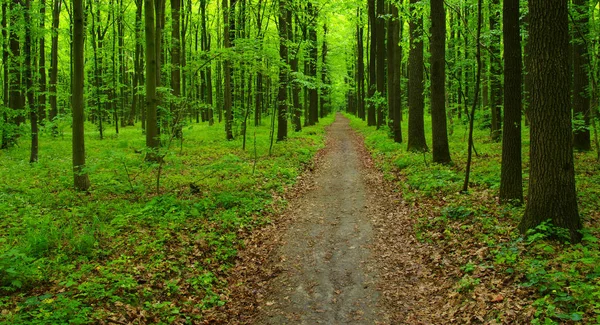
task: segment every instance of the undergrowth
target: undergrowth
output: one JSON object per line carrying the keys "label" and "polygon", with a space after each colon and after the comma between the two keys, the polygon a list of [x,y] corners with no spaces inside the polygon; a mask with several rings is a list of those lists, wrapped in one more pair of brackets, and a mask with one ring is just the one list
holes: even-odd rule
{"label": "undergrowth", "polygon": [[[411,153],[406,151],[406,144],[395,144],[385,129],[376,130],[361,120],[349,115],[352,126],[364,136],[366,145],[386,178],[394,182],[411,208],[412,217],[416,220],[415,233],[420,240],[435,245],[444,255],[433,263],[435,269],[452,281],[455,294],[448,299],[455,308],[454,314],[466,321],[478,320],[493,323],[529,322],[533,324],[586,323],[600,324],[600,253],[598,240],[600,236],[598,207],[600,188],[599,164],[594,160],[594,153],[576,153],[576,174],[579,208],[585,226],[583,242],[575,245],[549,240],[560,236],[564,231],[545,222],[522,237],[515,228],[523,214],[524,207],[500,205],[497,198],[500,176],[501,144],[491,142],[487,128],[476,128],[474,139],[477,153],[474,157],[469,194],[461,194],[467,150],[466,137],[466,124],[455,121],[450,127],[453,131],[449,138],[453,164],[449,166],[431,164],[431,153]],[[527,193],[529,149],[528,128],[523,129],[523,141],[524,193]],[[426,134],[430,135],[430,121],[426,119]],[[406,123],[402,123],[404,134],[406,140]]]}
{"label": "undergrowth", "polygon": [[[86,132],[87,166],[92,186],[88,193],[77,193],[72,188],[70,136],[66,133],[55,138],[47,132],[41,132],[39,163],[29,165],[27,141],[21,138],[23,146],[1,151],[0,186],[0,263],[0,324],[86,324],[106,322],[129,323],[192,323],[201,320],[203,311],[227,303],[226,277],[244,237],[255,228],[268,223],[270,215],[285,204],[281,197],[284,190],[293,184],[304,168],[312,163],[313,156],[324,144],[324,127],[334,120],[328,116],[318,125],[290,135],[289,140],[274,144],[273,155],[269,156],[269,131],[267,126],[248,129],[247,151],[241,150],[241,136],[234,141],[225,141],[222,126],[192,125],[184,131],[184,141],[169,148],[163,165],[145,163],[143,158],[144,136],[139,128],[123,128],[118,135],[105,132],[105,140],[100,140],[97,131]],[[157,194],[157,177],[161,178]]]}

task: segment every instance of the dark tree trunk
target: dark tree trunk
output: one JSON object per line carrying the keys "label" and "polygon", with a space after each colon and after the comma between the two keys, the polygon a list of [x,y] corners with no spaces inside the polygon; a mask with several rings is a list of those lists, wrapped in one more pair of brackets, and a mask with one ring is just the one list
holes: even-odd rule
{"label": "dark tree trunk", "polygon": [[[2,32],[2,62],[8,63],[9,57],[9,52],[7,40],[7,28],[8,30],[7,21],[7,14],[8,8],[5,0],[2,4],[2,18],[1,22]],[[5,107],[9,107],[9,75],[8,64],[3,64],[3,104]],[[9,130],[5,127],[2,131],[2,136],[0,144],[0,149],[6,149],[10,145],[11,137]],[[9,120],[8,114],[5,110],[2,117],[6,126],[13,122]]]}
{"label": "dark tree trunk", "polygon": [[573,36],[576,40],[573,45],[573,113],[576,120],[582,120],[583,124],[575,128],[573,132],[573,144],[575,149],[583,151],[591,150],[591,141],[589,128],[590,124],[590,98],[588,89],[589,85],[589,62],[587,44],[586,38],[589,36],[588,15],[588,1],[584,0],[573,0],[573,6],[576,13],[576,18]]}
{"label": "dark tree trunk", "polygon": [[156,94],[157,82],[157,76],[160,72],[157,63],[156,38],[155,6],[153,0],[144,0],[145,22],[145,36],[146,46],[145,50],[146,64],[146,85],[146,147],[152,152],[146,153],[146,160],[153,161],[158,160],[158,156],[157,151],[159,147],[158,118],[157,120],[157,98]]}
{"label": "dark tree trunk", "polygon": [[321,79],[322,85],[320,88],[320,116],[321,118],[325,117],[328,113],[328,104],[327,106],[329,92],[328,87],[327,66],[326,61],[327,63],[327,59],[328,49],[326,39],[328,30],[326,25],[324,25],[323,30],[324,31],[321,55]]}
{"label": "dark tree trunk", "polygon": [[[14,0],[10,3],[11,25],[16,28],[9,30],[10,55],[9,66],[9,75],[10,81],[9,90],[9,106],[14,112],[14,116],[13,123],[18,126],[23,122],[25,117],[24,110],[24,97],[23,86],[21,82],[20,45],[19,36],[17,32],[18,16],[22,9],[20,0]],[[10,134],[11,138],[10,142],[16,141],[17,134]]]}
{"label": "dark tree trunk", "polygon": [[433,162],[438,163],[447,164],[451,162],[448,142],[446,112],[445,107],[445,38],[446,30],[445,13],[443,0],[431,0],[430,10],[431,28],[431,39],[430,43],[431,53],[430,63],[431,67],[431,104],[432,126],[432,144]]}
{"label": "dark tree trunk", "polygon": [[317,43],[317,26],[316,28],[317,12],[313,4],[309,1],[307,10],[309,18],[311,21],[308,28],[309,40],[309,61],[308,65],[309,69],[309,76],[315,85],[308,90],[309,96],[309,125],[315,125],[318,121],[318,91],[316,86],[317,80],[317,62],[318,58]]}
{"label": "dark tree trunk", "polygon": [[582,226],[578,212],[574,170],[569,90],[570,85],[568,45],[569,41],[567,0],[529,0],[530,26],[530,62],[532,83],[530,113],[531,137],[529,190],[527,206],[522,220],[518,228],[523,234],[548,219],[557,227],[566,228],[569,232],[571,242],[579,242],[582,236],[580,232]]}
{"label": "dark tree trunk", "polygon": [[285,0],[279,0],[279,53],[280,57],[279,76],[278,102],[277,107],[277,121],[278,125],[277,130],[277,141],[282,141],[286,139],[288,131],[287,118],[287,97],[288,75],[287,71],[288,49],[287,47],[288,35],[287,9]]}
{"label": "dark tree trunk", "polygon": [[49,95],[50,107],[49,118],[51,121],[58,115],[57,94],[58,66],[58,31],[60,19],[61,6],[62,2],[61,0],[53,0],[52,19],[51,55],[50,71],[49,90]]}
{"label": "dark tree trunk", "polygon": [[[46,97],[47,85],[46,66],[45,37],[41,36],[43,37],[39,37],[39,67],[38,71],[39,75],[39,89],[37,106],[38,110],[38,115],[40,123],[46,119]],[[40,29],[45,31],[45,23],[46,9],[45,0],[40,0]]]}
{"label": "dark tree trunk", "polygon": [[82,0],[73,0],[73,14],[74,18],[73,25],[73,72],[72,95],[72,115],[73,119],[72,138],[72,152],[74,180],[74,185],[77,190],[85,191],[90,187],[90,183],[87,172],[85,168],[84,120],[84,30],[84,16]]}
{"label": "dark tree trunk", "polygon": [[499,196],[501,202],[512,202],[521,204],[523,200],[521,142],[521,119],[522,97],[521,89],[522,83],[522,68],[521,41],[519,23],[519,0],[503,0],[503,26],[504,48],[504,117],[503,129],[502,150],[501,180]]}
{"label": "dark tree trunk", "polygon": [[27,100],[27,107],[29,112],[31,128],[31,140],[30,163],[38,162],[38,144],[39,146],[38,137],[38,107],[35,105],[33,81],[32,47],[32,31],[31,8],[31,0],[26,0],[25,3],[24,17],[25,23],[25,41],[24,48],[25,59],[24,63],[25,67],[25,76]]}
{"label": "dark tree trunk", "polygon": [[182,114],[181,102],[179,98],[181,95],[181,63],[180,20],[181,0],[171,0],[171,6],[172,29],[171,38],[171,86],[173,98],[174,101],[170,105],[172,117],[171,125],[172,131],[176,138],[182,138],[182,128],[181,124]]}
{"label": "dark tree trunk", "polygon": [[365,70],[364,59],[364,29],[362,25],[360,8],[358,11],[359,21],[357,27],[357,67],[356,65],[357,73],[357,95],[358,117],[364,121],[366,117],[365,112],[365,78],[364,74]]}
{"label": "dark tree trunk", "polygon": [[368,8],[369,34],[369,78],[368,82],[369,86],[368,91],[368,99],[369,97],[367,112],[367,126],[377,126],[376,115],[376,106],[373,100],[377,89],[376,54],[376,41],[377,37],[376,30],[377,26],[375,12],[375,0],[368,0]]}
{"label": "dark tree trunk", "polygon": [[385,125],[385,110],[384,103],[386,96],[386,89],[385,60],[386,56],[385,41],[385,25],[384,14],[385,16],[384,0],[377,0],[377,7],[376,9],[377,13],[375,23],[376,28],[375,30],[376,38],[372,40],[372,41],[376,47],[376,67],[377,91],[382,100],[377,102],[380,104],[376,106],[377,114],[377,129]]}
{"label": "dark tree trunk", "polygon": [[[408,151],[423,152],[428,150],[425,138],[424,125],[424,97],[423,93],[424,89],[423,76],[423,48],[422,33],[423,21],[422,16],[419,12],[416,17],[412,17],[409,22],[410,36],[409,65],[409,79],[408,90],[409,98],[408,103],[409,107],[408,136]],[[417,0],[410,0],[411,8],[410,6],[411,13],[418,12],[418,9],[413,8],[420,2]]]}
{"label": "dark tree trunk", "polygon": [[[302,111],[300,101],[300,96],[301,88],[296,76],[297,76],[299,70],[298,61],[299,61],[298,54],[298,48],[296,47],[295,49],[291,49],[289,54],[290,56],[290,67],[293,74],[292,80],[289,81],[292,83],[291,89],[292,93],[292,103],[293,107],[292,122],[295,132],[301,131],[302,127],[301,121]],[[292,29],[292,11],[288,9],[288,39],[294,42],[298,42],[297,36],[298,32],[298,23],[297,19]]]}
{"label": "dark tree trunk", "polygon": [[136,9],[135,32],[135,46],[134,63],[135,71],[133,72],[132,89],[132,102],[131,107],[128,118],[127,125],[133,126],[135,121],[135,117],[137,113],[137,106],[140,101],[141,94],[139,93],[138,88],[141,81],[142,75],[142,67],[141,60],[143,47],[142,36],[142,13],[143,5],[142,0],[136,0]]}
{"label": "dark tree trunk", "polygon": [[502,98],[502,86],[501,82],[502,74],[502,68],[500,60],[500,52],[499,47],[501,43],[500,40],[500,33],[495,30],[498,29],[500,13],[499,12],[499,0],[492,0],[490,8],[490,16],[489,18],[491,34],[490,43],[490,51],[491,55],[490,60],[490,68],[489,72],[490,84],[491,128],[491,134],[492,140],[497,141],[501,140],[501,122],[502,116],[501,112]]}
{"label": "dark tree trunk", "polygon": [[402,103],[400,79],[401,73],[401,68],[400,64],[402,60],[402,50],[399,44],[399,28],[400,24],[398,8],[393,3],[391,6],[391,19],[389,20],[388,31],[388,107],[392,121],[392,128],[395,142],[400,143],[402,142],[401,124],[402,110]]}
{"label": "dark tree trunk", "polygon": [[[224,73],[224,98],[225,124],[226,140],[233,140],[232,125],[233,121],[232,108],[232,71],[230,59],[225,59],[223,63]],[[230,14],[228,6],[228,0],[222,0],[222,5],[224,26],[223,39],[224,48],[226,49],[231,47],[230,40]]]}

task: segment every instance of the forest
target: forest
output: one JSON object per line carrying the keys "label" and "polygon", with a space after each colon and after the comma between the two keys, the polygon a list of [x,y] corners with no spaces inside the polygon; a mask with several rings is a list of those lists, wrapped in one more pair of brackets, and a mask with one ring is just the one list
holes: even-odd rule
{"label": "forest", "polygon": [[600,97],[600,1],[583,0],[0,0],[1,7],[0,196],[0,324],[600,324],[600,142],[598,132]]}

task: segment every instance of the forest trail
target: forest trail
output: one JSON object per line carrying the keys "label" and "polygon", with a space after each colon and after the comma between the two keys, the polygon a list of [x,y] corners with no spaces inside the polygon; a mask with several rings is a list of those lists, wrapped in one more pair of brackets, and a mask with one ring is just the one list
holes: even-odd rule
{"label": "forest trail", "polygon": [[270,289],[259,317],[259,324],[375,324],[382,320],[378,305],[380,294],[376,289],[375,280],[377,273],[374,269],[371,247],[373,232],[369,211],[373,211],[370,203],[377,202],[365,179],[364,147],[357,139],[346,118],[338,114],[335,122],[329,127],[327,147],[315,169],[313,186],[310,190],[291,202],[289,209],[293,220],[283,237],[283,244],[278,250],[276,259],[282,272],[268,284]]}

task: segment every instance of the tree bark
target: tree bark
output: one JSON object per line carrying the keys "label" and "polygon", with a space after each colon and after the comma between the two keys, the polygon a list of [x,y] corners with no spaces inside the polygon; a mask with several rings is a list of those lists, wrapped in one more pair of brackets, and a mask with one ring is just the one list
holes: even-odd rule
{"label": "tree bark", "polygon": [[50,71],[49,90],[49,96],[50,106],[49,119],[52,121],[58,115],[57,94],[58,68],[58,31],[60,19],[61,6],[62,2],[61,0],[53,0],[52,19],[51,55]]}
{"label": "tree bark", "polygon": [[[231,62],[228,58],[223,61],[224,87],[224,103],[226,140],[233,140],[232,125],[233,121],[232,108],[232,81],[231,79],[232,75]],[[226,50],[231,47],[230,40],[230,21],[228,4],[228,0],[222,0],[223,19],[224,23],[223,41],[224,47]]]}
{"label": "tree bark", "polygon": [[385,16],[384,0],[377,0],[377,9],[376,7],[377,14],[375,18],[375,24],[376,28],[375,30],[376,38],[372,40],[376,48],[376,57],[377,91],[379,94],[381,101],[378,101],[378,104],[376,108],[377,114],[377,120],[376,124],[378,129],[385,125],[385,113],[386,109],[385,106],[386,90],[385,61],[386,56],[385,39],[385,21],[384,14]]}
{"label": "tree bark", "polygon": [[388,73],[388,107],[392,121],[392,128],[394,141],[398,143],[402,142],[401,124],[402,112],[402,103],[400,78],[401,76],[401,60],[402,50],[399,44],[399,27],[400,25],[398,8],[393,4],[391,4],[391,16],[388,27]]}
{"label": "tree bark", "polygon": [[24,43],[25,58],[24,63],[25,67],[25,79],[26,87],[25,91],[27,95],[27,108],[29,112],[31,132],[31,138],[30,163],[34,163],[38,161],[38,147],[39,143],[38,130],[38,107],[36,107],[34,92],[33,81],[32,47],[32,31],[31,8],[31,0],[26,0],[25,3],[24,17],[25,23],[25,45]]}
{"label": "tree bark", "polygon": [[[408,150],[416,152],[424,152],[428,150],[425,138],[424,125],[424,109],[423,56],[423,47],[422,34],[423,20],[421,14],[417,14],[416,17],[411,17],[409,24],[410,41],[409,60],[409,66],[408,103],[409,107],[408,136]],[[410,0],[410,7],[411,13],[418,12],[414,7],[420,2],[417,0]]]}
{"label": "tree bark", "polygon": [[376,57],[377,59],[376,50],[376,44],[377,36],[376,32],[377,26],[375,11],[375,0],[368,0],[368,8],[369,34],[369,63],[368,98],[369,98],[367,110],[367,126],[377,126],[376,115],[376,106],[373,100],[377,89],[377,84]]}
{"label": "tree bark", "polygon": [[72,95],[72,116],[73,120],[72,135],[72,152],[74,180],[74,185],[77,190],[86,191],[90,187],[90,183],[87,172],[85,169],[85,154],[84,131],[84,50],[84,16],[82,0],[73,0],[73,72]]}
{"label": "tree bark", "polygon": [[279,53],[280,57],[279,74],[278,105],[277,103],[277,121],[278,125],[277,130],[277,141],[282,141],[286,139],[288,131],[287,118],[287,96],[288,76],[287,72],[288,48],[287,49],[288,34],[287,9],[285,0],[279,0]]}
{"label": "tree bark", "polygon": [[519,0],[503,0],[503,26],[504,48],[504,115],[502,147],[502,155],[501,176],[499,197],[501,202],[510,202],[521,204],[523,200],[521,142],[521,127],[522,95],[521,91],[522,81],[522,66],[521,41],[519,23],[520,14],[519,9]]}
{"label": "tree bark", "polygon": [[145,51],[146,61],[146,105],[146,146],[149,151],[146,155],[146,160],[150,161],[154,161],[158,160],[159,138],[157,116],[157,99],[156,95],[158,67],[157,62],[156,40],[155,17],[154,13],[155,8],[153,0],[144,0],[145,20],[145,35],[146,47]]}
{"label": "tree bark", "polygon": [[430,43],[431,53],[430,63],[431,67],[431,104],[432,126],[432,144],[433,162],[437,163],[446,164],[451,163],[448,141],[445,102],[445,38],[446,30],[445,13],[443,0],[431,0],[430,10],[431,26],[431,39]]}
{"label": "tree bark", "polygon": [[568,229],[571,243],[579,242],[582,236],[580,232],[582,225],[579,217],[575,184],[570,107],[570,85],[568,45],[569,41],[567,0],[529,0],[530,26],[530,62],[532,83],[530,112],[531,126],[530,172],[528,201],[523,218],[518,228],[523,234],[548,219],[556,226]]}
{"label": "tree bark", "polygon": [[180,18],[181,0],[171,0],[171,16],[172,20],[171,47],[171,85],[173,100],[170,105],[172,118],[171,125],[172,131],[176,138],[182,138],[182,132],[181,119],[183,114],[180,100],[181,92],[181,63],[180,22]]}
{"label": "tree bark", "polygon": [[490,77],[490,98],[489,102],[491,107],[491,137],[493,141],[499,141],[501,138],[501,123],[502,115],[501,111],[502,99],[502,86],[501,82],[502,74],[502,68],[500,60],[500,52],[499,48],[500,44],[500,34],[495,30],[498,28],[499,18],[499,0],[492,0],[490,4],[490,15],[489,19],[490,25],[491,35],[489,48],[491,53],[490,62],[489,79]]}
{"label": "tree bark", "polygon": [[[38,115],[40,123],[46,119],[46,102],[47,82],[46,67],[45,36],[43,35],[39,37],[39,67],[38,71],[39,75],[39,89],[37,105],[38,111]],[[46,7],[45,0],[40,0],[40,29],[45,31],[45,25]]]}

